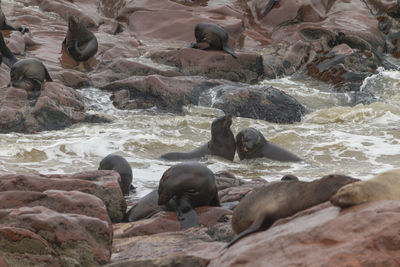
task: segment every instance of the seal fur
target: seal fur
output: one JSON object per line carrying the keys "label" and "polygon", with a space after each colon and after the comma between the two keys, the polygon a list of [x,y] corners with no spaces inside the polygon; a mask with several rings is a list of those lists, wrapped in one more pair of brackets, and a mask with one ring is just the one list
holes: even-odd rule
{"label": "seal fur", "polygon": [[329,175],[311,182],[297,181],[284,181],[268,184],[262,187],[256,189],[249,193],[241,200],[239,204],[234,210],[232,218],[232,227],[237,236],[228,244],[228,248],[240,239],[249,234],[259,231],[268,229],[276,220],[294,215],[296,213],[329,200],[331,196],[335,194],[339,188],[347,184],[354,182],[359,180],[348,176],[340,175]]}

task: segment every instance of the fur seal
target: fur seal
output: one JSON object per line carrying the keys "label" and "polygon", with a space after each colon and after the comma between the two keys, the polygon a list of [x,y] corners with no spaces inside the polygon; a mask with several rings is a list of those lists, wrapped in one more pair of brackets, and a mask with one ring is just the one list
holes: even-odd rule
{"label": "fur seal", "polygon": [[302,159],[290,152],[285,149],[267,141],[261,132],[253,128],[247,128],[242,130],[237,134],[236,138],[236,142],[237,150],[240,160],[264,157],[274,160],[288,162],[302,161]]}
{"label": "fur seal", "polygon": [[211,140],[207,143],[200,147],[192,151],[188,152],[172,152],[164,154],[159,158],[170,160],[186,160],[200,158],[206,155],[214,155],[222,157],[229,160],[233,161],[235,155],[236,147],[235,139],[230,127],[232,123],[232,115],[225,115],[218,118],[214,119],[211,126]]}
{"label": "fur seal", "polygon": [[329,175],[320,179],[309,182],[299,181],[287,181],[272,183],[256,189],[246,195],[240,202],[238,206],[234,209],[232,217],[232,227],[237,236],[226,246],[230,246],[243,237],[249,234],[268,229],[277,219],[288,217],[296,213],[329,200],[331,196],[335,194],[339,188],[347,184],[354,182],[359,180],[343,175]]}
{"label": "fur seal", "polygon": [[195,34],[196,42],[191,43],[190,47],[205,50],[209,49],[214,50],[223,50],[230,54],[235,58],[237,58],[237,56],[232,49],[228,46],[228,34],[226,30],[221,26],[217,24],[211,23],[198,23],[195,28]]}
{"label": "fur seal", "polygon": [[97,53],[98,45],[97,39],[93,33],[89,31],[83,23],[78,17],[74,16],[70,16],[68,22],[68,30],[65,38],[62,44],[66,45],[68,53],[77,61],[86,61]]}
{"label": "fur seal", "polygon": [[130,190],[135,188],[131,185],[132,181],[132,172],[131,167],[128,162],[125,158],[119,155],[114,154],[110,154],[101,160],[101,161],[99,165],[98,170],[113,170],[117,171],[120,175],[121,178],[120,187],[124,196],[130,195],[129,194]]}
{"label": "fur seal", "polygon": [[286,174],[288,175],[284,175],[281,179],[281,181],[299,181],[298,177],[294,175],[290,174]]}
{"label": "fur seal", "polygon": [[367,202],[381,200],[395,200],[400,201],[400,169],[389,171],[379,174],[368,180],[363,181],[359,181],[345,186],[339,189],[337,192],[330,200],[332,204],[343,208],[364,203]]}
{"label": "fur seal", "polygon": [[5,43],[2,33],[0,31],[0,53],[2,57],[3,62],[10,67],[10,81],[9,86],[20,88],[27,90],[34,91],[36,96],[40,93],[44,81],[52,81],[47,69],[43,63],[39,60],[31,58],[29,58],[18,60],[10,50]]}
{"label": "fur seal", "polygon": [[171,200],[175,202],[176,211],[181,224],[181,228],[184,229],[198,225],[197,215],[193,207],[204,206],[220,206],[215,179],[213,172],[203,164],[197,163],[181,163],[171,167],[165,171],[159,183],[158,192],[159,197],[158,201],[158,205],[167,205]]}

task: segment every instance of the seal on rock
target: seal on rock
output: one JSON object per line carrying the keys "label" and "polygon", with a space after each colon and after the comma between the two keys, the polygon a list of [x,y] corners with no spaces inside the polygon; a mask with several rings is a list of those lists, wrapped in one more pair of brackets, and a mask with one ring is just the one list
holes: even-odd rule
{"label": "seal on rock", "polygon": [[270,159],[279,161],[288,162],[302,161],[302,159],[287,150],[272,143],[267,141],[261,132],[253,128],[247,128],[242,130],[237,134],[236,138],[236,142],[237,150],[240,160],[265,157]]}
{"label": "seal on rock", "polygon": [[221,26],[217,24],[211,23],[198,23],[195,28],[195,35],[196,41],[189,46],[192,48],[196,48],[204,50],[210,49],[213,50],[223,50],[230,54],[235,58],[237,58],[237,56],[232,49],[228,46],[228,34],[226,30]]}
{"label": "seal on rock", "polygon": [[339,189],[337,192],[330,200],[332,204],[343,208],[364,203],[367,202],[381,200],[395,200],[400,201],[400,169],[389,171],[379,174],[368,180],[363,181],[359,181],[345,186]]}
{"label": "seal on rock", "polygon": [[166,205],[172,200],[175,202],[176,210],[182,229],[184,229],[198,225],[197,215],[193,207],[206,206],[220,206],[220,205],[214,174],[211,170],[204,165],[199,163],[181,163],[171,167],[165,171],[159,183],[158,192],[159,197],[158,201],[158,205]]}
{"label": "seal on rock", "polygon": [[232,245],[237,241],[247,235],[255,232],[268,229],[276,220],[291,216],[298,212],[327,201],[336,193],[338,189],[347,184],[354,182],[359,180],[348,176],[340,175],[329,175],[320,179],[309,182],[299,181],[284,181],[268,184],[256,189],[249,193],[241,200],[239,204],[234,210],[232,217],[232,228],[237,235],[228,245],[228,247]]}
{"label": "seal on rock", "polygon": [[98,44],[97,39],[93,33],[89,31],[83,23],[78,17],[74,16],[70,16],[68,22],[68,30],[65,38],[62,44],[66,45],[68,53],[77,61],[85,61],[94,56],[97,52],[98,48]]}
{"label": "seal on rock", "polygon": [[29,58],[18,60],[10,50],[5,43],[2,33],[0,31],[0,52],[3,62],[10,67],[10,81],[9,86],[20,88],[27,90],[34,91],[36,96],[40,93],[44,81],[52,81],[47,69],[43,63],[39,60],[33,58]]}
{"label": "seal on rock", "polygon": [[121,178],[120,187],[124,196],[129,195],[130,190],[135,188],[131,185],[132,181],[132,172],[131,167],[128,162],[125,158],[119,155],[115,154],[110,154],[101,160],[101,161],[99,165],[98,170],[114,170],[119,173]]}
{"label": "seal on rock", "polygon": [[21,32],[22,33],[29,32],[29,29],[25,27],[21,26],[13,26],[8,23],[4,14],[2,11],[1,6],[1,0],[0,1],[0,30],[8,30],[17,31],[17,30]]}
{"label": "seal on rock", "polygon": [[207,143],[200,147],[192,151],[188,152],[172,152],[164,154],[159,158],[170,160],[184,160],[195,159],[203,157],[206,155],[214,155],[222,157],[229,160],[233,161],[235,155],[236,147],[235,139],[230,127],[232,123],[232,115],[225,115],[215,119],[212,123],[211,128],[211,140]]}

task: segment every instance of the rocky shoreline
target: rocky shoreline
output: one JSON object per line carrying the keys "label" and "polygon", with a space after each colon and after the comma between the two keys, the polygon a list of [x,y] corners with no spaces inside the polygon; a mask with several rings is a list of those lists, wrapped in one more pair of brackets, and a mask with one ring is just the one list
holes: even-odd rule
{"label": "rocky shoreline", "polygon": [[[202,95],[212,92],[216,99],[200,104],[220,109],[235,116],[260,119],[276,123],[297,123],[308,110],[294,98],[275,88],[256,84],[265,79],[300,74],[325,82],[331,91],[349,94],[349,105],[376,101],[373,91],[360,91],[363,80],[381,67],[396,69],[384,56],[399,57],[399,7],[396,1],[294,1],[278,1],[263,15],[268,1],[232,1],[228,4],[222,1],[150,0],[143,1],[109,0],[72,1],[62,0],[20,0],[1,4],[8,21],[28,27],[30,33],[3,30],[7,45],[18,58],[30,57],[39,59],[45,64],[55,82],[47,82],[38,99],[30,99],[26,90],[8,87],[10,69],[5,64],[0,65],[0,133],[34,133],[46,130],[59,130],[77,123],[106,123],[112,120],[103,114],[91,114],[87,109],[82,95],[74,89],[92,86],[111,92],[110,100],[118,109],[143,109],[150,108],[180,114],[184,105],[198,105]],[[295,265],[316,266],[370,265],[395,266],[400,264],[399,248],[400,202],[387,200],[372,202],[342,210],[327,202],[278,221],[267,231],[256,233],[240,241],[229,249],[223,249],[234,235],[230,222],[232,211],[222,207],[196,207],[201,226],[180,231],[176,213],[163,211],[147,219],[128,223],[122,221],[128,208],[118,184],[120,177],[115,171],[89,171],[70,175],[52,175],[14,174],[0,176],[0,266],[128,266],[187,266],[291,266]],[[70,15],[77,15],[94,32],[99,41],[99,50],[95,57],[81,65],[69,57],[61,45],[67,30],[67,20]],[[193,26],[203,21],[217,23],[225,27],[230,37],[230,44],[238,55],[238,60],[220,51],[205,51],[187,48],[194,39]],[[263,180],[244,181],[222,175],[216,179],[221,203],[239,201],[250,191],[267,183]]]}

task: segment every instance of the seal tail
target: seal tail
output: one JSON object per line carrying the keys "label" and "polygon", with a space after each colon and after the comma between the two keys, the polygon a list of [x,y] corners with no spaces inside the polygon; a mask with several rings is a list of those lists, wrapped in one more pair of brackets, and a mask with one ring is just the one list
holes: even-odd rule
{"label": "seal tail", "polygon": [[4,40],[2,33],[0,31],[0,52],[2,56],[2,60],[5,64],[11,68],[18,60],[17,59],[7,46]]}
{"label": "seal tail", "polygon": [[236,59],[238,58],[238,57],[234,51],[226,44],[223,44],[223,50],[230,54]]}
{"label": "seal tail", "polygon": [[[260,230],[269,228],[272,224],[273,220],[268,220],[268,216],[267,218],[264,213],[258,216],[249,228],[242,232],[238,235],[233,238],[226,246],[226,248],[228,248],[244,237],[252,233],[256,232]],[[267,222],[269,221],[268,225],[264,223]]]}

